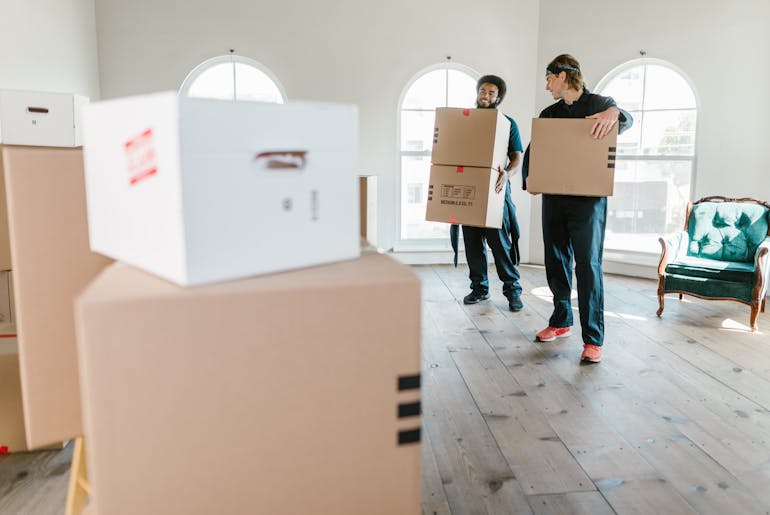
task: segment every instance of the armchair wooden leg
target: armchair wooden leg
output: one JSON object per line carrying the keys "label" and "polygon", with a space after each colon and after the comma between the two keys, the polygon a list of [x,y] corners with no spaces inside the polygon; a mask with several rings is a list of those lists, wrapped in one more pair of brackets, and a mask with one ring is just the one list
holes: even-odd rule
{"label": "armchair wooden leg", "polygon": [[679,299],[680,301],[683,300],[683,294],[681,293],[679,293]]}
{"label": "armchair wooden leg", "polygon": [[659,292],[658,294],[659,308],[656,313],[656,314],[659,318],[661,316],[664,309],[664,294]]}
{"label": "armchair wooden leg", "polygon": [[760,307],[758,302],[752,302],[751,307],[750,322],[751,332],[756,332],[758,328],[757,321],[758,316]]}

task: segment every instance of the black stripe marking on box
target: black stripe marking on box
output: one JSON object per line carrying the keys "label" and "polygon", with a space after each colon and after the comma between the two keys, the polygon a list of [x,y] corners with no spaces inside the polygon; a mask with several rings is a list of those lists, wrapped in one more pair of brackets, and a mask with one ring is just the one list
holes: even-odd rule
{"label": "black stripe marking on box", "polygon": [[414,443],[419,443],[421,440],[421,431],[420,427],[415,429],[407,430],[402,430],[398,432],[398,445],[404,445]]}
{"label": "black stripe marking on box", "polygon": [[420,374],[415,375],[403,376],[399,376],[397,385],[399,391],[407,390],[420,389]]}
{"label": "black stripe marking on box", "polygon": [[415,402],[405,403],[400,403],[398,406],[398,418],[404,418],[418,416],[421,414],[421,404],[420,400]]}

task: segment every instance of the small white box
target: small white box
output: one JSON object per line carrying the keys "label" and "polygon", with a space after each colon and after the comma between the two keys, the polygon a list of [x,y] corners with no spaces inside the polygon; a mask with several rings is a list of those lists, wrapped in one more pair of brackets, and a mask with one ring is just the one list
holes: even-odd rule
{"label": "small white box", "polygon": [[0,143],[14,145],[46,146],[57,147],[77,147],[82,145],[80,125],[80,114],[83,106],[90,102],[87,97],[73,94],[26,91],[0,90]]}
{"label": "small white box", "polygon": [[357,107],[353,105],[297,102],[286,105],[179,97],[175,91],[89,104],[84,111],[84,155],[90,243],[92,250],[143,269],[181,285],[197,285],[359,257],[357,165]]}

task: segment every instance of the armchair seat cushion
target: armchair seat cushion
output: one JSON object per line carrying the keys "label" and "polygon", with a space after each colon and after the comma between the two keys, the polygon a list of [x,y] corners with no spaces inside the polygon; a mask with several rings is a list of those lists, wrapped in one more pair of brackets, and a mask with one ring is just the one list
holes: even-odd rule
{"label": "armchair seat cushion", "polygon": [[681,256],[675,261],[668,263],[666,267],[666,273],[699,278],[711,280],[715,280],[739,283],[743,285],[753,285],[755,278],[755,267],[753,263],[726,261],[718,261],[707,258],[702,258],[691,256]]}
{"label": "armchair seat cushion", "polygon": [[752,290],[745,283],[711,279],[686,275],[668,273],[665,278],[665,292],[679,292],[691,294],[706,299],[733,299],[747,304],[751,302],[751,296]]}

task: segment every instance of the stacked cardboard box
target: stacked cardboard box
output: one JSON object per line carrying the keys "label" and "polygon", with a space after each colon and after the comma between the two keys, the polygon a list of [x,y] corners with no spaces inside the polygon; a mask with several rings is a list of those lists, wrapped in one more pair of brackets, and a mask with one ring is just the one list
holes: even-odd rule
{"label": "stacked cardboard box", "polygon": [[0,328],[0,455],[27,450],[25,437],[19,369],[19,360],[16,339],[11,337],[13,329],[3,324]]}
{"label": "stacked cardboard box", "polygon": [[78,95],[34,92],[0,91],[0,170],[3,176],[0,182],[0,269],[14,269],[0,279],[4,308],[7,287],[8,315],[18,331],[18,356],[6,355],[6,366],[20,367],[15,376],[20,379],[26,432],[26,449],[47,447],[82,433],[73,312],[73,297],[110,261],[90,252],[87,238],[85,193],[81,150],[73,147],[80,144],[79,112],[88,99]]}
{"label": "stacked cardboard box", "polygon": [[88,241],[82,155],[82,149],[22,146],[6,146],[2,149],[7,187],[16,315],[28,445],[32,448],[46,446],[82,434],[73,309],[74,298],[111,260],[90,251]]}
{"label": "stacked cardboard box", "polygon": [[276,104],[181,98],[175,91],[90,104],[84,111],[85,164],[91,249],[183,285],[198,285],[359,257],[357,167],[357,108],[351,105],[311,103]]}
{"label": "stacked cardboard box", "polygon": [[360,235],[363,240],[376,247],[378,242],[377,227],[378,220],[377,215],[377,194],[378,190],[377,185],[377,176],[367,175],[361,175],[359,179],[360,209]]}
{"label": "stacked cardboard box", "polygon": [[496,168],[506,166],[510,127],[510,121],[497,109],[478,109],[438,108],[436,114],[433,148],[431,156],[432,163],[429,182],[426,220],[482,227],[501,228],[505,195],[504,190],[499,193],[494,191],[499,175]]}
{"label": "stacked cardboard box", "polygon": [[535,118],[532,124],[532,132],[527,189],[530,193],[540,193],[585,196],[611,196],[613,193],[617,138],[617,124],[604,138],[597,140],[590,135],[590,130],[596,121],[591,119],[543,119]]}
{"label": "stacked cardboard box", "polygon": [[356,110],[352,105],[300,104],[278,105],[186,99],[167,93],[94,104],[86,111],[84,136],[90,241],[93,249],[118,259],[87,287],[76,303],[79,360],[88,465],[95,509],[100,513],[253,513],[420,514],[420,280],[406,267],[376,252],[360,256],[356,175]]}
{"label": "stacked cardboard box", "polygon": [[183,288],[124,264],[110,265],[77,300],[78,338],[90,476],[97,512],[115,515],[138,513],[267,513],[274,515],[303,513],[407,515],[420,513],[420,281],[409,269],[384,254],[369,253],[356,260],[194,288]]}

